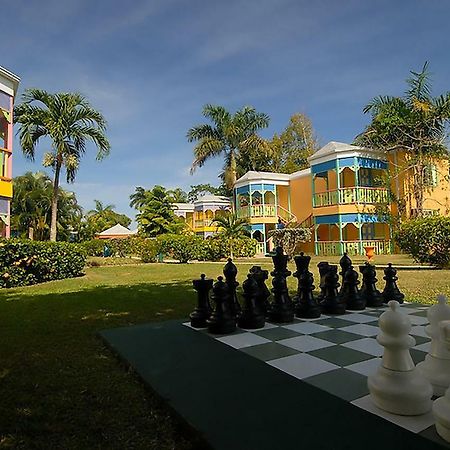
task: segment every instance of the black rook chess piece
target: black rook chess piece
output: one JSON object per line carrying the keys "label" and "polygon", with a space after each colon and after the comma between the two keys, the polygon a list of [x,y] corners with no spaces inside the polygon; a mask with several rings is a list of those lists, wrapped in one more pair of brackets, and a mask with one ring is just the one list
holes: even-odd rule
{"label": "black rook chess piece", "polygon": [[313,273],[306,271],[298,275],[297,273],[298,281],[298,287],[295,305],[295,315],[300,318],[306,318],[311,319],[320,317],[321,313],[321,309],[314,298],[313,291],[315,287],[313,284]]}
{"label": "black rook chess piece", "polygon": [[265,312],[257,297],[258,295],[258,285],[253,274],[250,272],[247,276],[247,280],[245,280],[242,287],[244,292],[243,296],[245,301],[238,322],[239,327],[246,329],[255,329],[264,327],[265,323]]}
{"label": "black rook chess piece", "polygon": [[323,262],[319,262],[317,266],[319,270],[320,280],[319,284],[320,292],[318,296],[317,297],[317,302],[319,303],[323,300],[325,293],[325,276],[328,271],[330,266],[328,262],[322,261]]}
{"label": "black rook chess piece", "polygon": [[193,286],[197,293],[197,306],[194,311],[190,314],[191,326],[195,328],[205,328],[207,325],[207,320],[210,316],[212,311],[209,300],[209,292],[212,288],[213,284],[213,279],[206,279],[206,274],[201,274],[201,278],[193,281]]}
{"label": "black rook chess piece", "polygon": [[270,303],[268,299],[270,296],[270,291],[265,283],[268,278],[269,274],[268,270],[264,270],[259,266],[253,266],[250,270],[250,272],[257,283],[258,286],[257,299],[258,304],[261,306],[266,316],[270,307]]}
{"label": "black rook chess piece", "polygon": [[345,303],[341,299],[338,294],[339,278],[336,265],[329,265],[329,269],[325,275],[324,286],[325,293],[321,305],[322,311],[326,314],[345,314]]}
{"label": "black rook chess piece", "polygon": [[383,298],[380,292],[377,290],[376,285],[377,280],[376,275],[376,270],[375,266],[370,264],[367,261],[365,264],[358,267],[363,276],[363,282],[360,291],[360,296],[365,302],[367,307],[378,307],[383,305]]}
{"label": "black rook chess piece", "polygon": [[341,300],[346,304],[346,310],[365,310],[365,301],[361,297],[358,288],[359,281],[358,280],[358,273],[354,270],[353,266],[349,266],[345,271],[343,286],[340,293]]}
{"label": "black rook chess piece", "polygon": [[292,302],[289,296],[286,279],[291,273],[287,268],[288,256],[283,254],[283,250],[282,247],[276,247],[275,253],[272,257],[274,265],[274,271],[270,273],[273,277],[272,283],[273,287],[272,291],[274,296],[272,303],[271,303],[268,315],[270,321],[277,323],[287,323],[293,321],[294,317],[294,310]]}
{"label": "black rook chess piece", "polygon": [[217,281],[214,285],[212,298],[215,304],[215,308],[207,322],[209,332],[216,334],[229,334],[236,330],[236,322],[230,306],[230,295],[229,290],[226,284],[223,280],[223,277],[219,276]]}
{"label": "black rook chess piece", "polygon": [[388,267],[383,270],[385,275],[383,278],[386,282],[385,287],[382,293],[384,303],[388,303],[389,301],[394,300],[401,304],[404,302],[404,295],[399,289],[396,282],[398,279],[397,275],[397,271],[393,266],[392,268],[392,263],[388,263]]}
{"label": "black rook chess piece", "polygon": [[238,272],[237,267],[233,263],[231,258],[228,258],[228,262],[225,265],[223,269],[223,273],[225,277],[225,282],[229,290],[230,296],[230,301],[231,311],[233,315],[237,318],[241,311],[241,307],[238,301],[236,290],[239,283],[235,280]]}

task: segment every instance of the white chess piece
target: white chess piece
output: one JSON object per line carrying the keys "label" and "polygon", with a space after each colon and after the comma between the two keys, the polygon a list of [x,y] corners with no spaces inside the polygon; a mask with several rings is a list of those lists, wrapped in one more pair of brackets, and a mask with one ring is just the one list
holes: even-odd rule
{"label": "white chess piece", "polygon": [[428,309],[427,316],[430,323],[425,329],[426,333],[432,339],[431,344],[431,348],[424,361],[417,365],[417,369],[421,372],[423,376],[429,380],[432,385],[435,396],[442,396],[450,385],[450,351],[442,340],[439,325],[440,322],[450,320],[450,307],[447,303],[447,298],[443,295],[439,295],[437,299],[439,304],[434,305]]}
{"label": "white chess piece", "polygon": [[411,328],[411,323],[407,315],[401,312],[399,303],[391,300],[388,304],[389,309],[380,316],[379,325],[381,331],[377,337],[377,341],[385,348],[381,365],[376,373],[368,377],[368,386],[373,401],[377,407],[391,413],[402,415],[419,415],[430,411],[432,404],[431,399],[433,392],[432,386],[416,369],[408,349],[415,345],[415,339],[408,334]]}
{"label": "white chess piece", "polygon": [[[448,442],[450,442],[450,388],[446,390],[446,391],[444,396],[434,401],[433,408],[433,412],[436,422],[436,430],[441,437]],[[443,321],[439,323],[441,341],[446,345],[447,349],[450,349],[450,321]]]}

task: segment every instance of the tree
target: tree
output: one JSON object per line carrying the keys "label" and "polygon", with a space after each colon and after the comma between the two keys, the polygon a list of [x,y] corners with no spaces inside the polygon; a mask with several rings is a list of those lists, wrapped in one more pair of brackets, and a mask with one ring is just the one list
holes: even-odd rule
{"label": "tree", "polygon": [[221,196],[227,196],[227,189],[222,185],[218,187],[213,186],[210,184],[199,184],[197,185],[190,185],[191,188],[187,195],[188,201],[191,203],[195,202],[199,198],[206,194],[209,194]]}
{"label": "tree", "polygon": [[213,125],[207,124],[198,125],[190,129],[186,135],[189,142],[198,142],[194,148],[194,160],[192,164],[191,173],[204,165],[206,161],[214,157],[222,155],[225,161],[223,170],[220,176],[228,189],[232,189],[237,178],[245,173],[243,165],[239,165],[241,172],[237,172],[239,159],[259,151],[266,151],[268,147],[266,141],[257,135],[257,131],[267,127],[269,123],[269,117],[263,113],[259,113],[252,107],[246,106],[232,114],[223,107],[207,104],[203,110],[203,116],[211,121]]}
{"label": "tree", "polygon": [[26,89],[22,97],[23,102],[14,109],[15,122],[19,125],[19,138],[23,153],[27,158],[34,160],[37,146],[41,138],[50,138],[52,149],[44,155],[44,166],[50,167],[54,170],[50,233],[50,240],[55,241],[57,236],[57,223],[60,175],[63,167],[65,168],[67,182],[73,182],[79,167],[80,159],[84,155],[88,141],[92,141],[97,149],[97,160],[100,160],[109,154],[110,145],[105,135],[106,121],[101,113],[93,109],[85,97],[77,93],[61,93],[51,94],[44,90],[38,89]]}
{"label": "tree", "polygon": [[371,113],[372,121],[361,134],[356,137],[355,142],[360,145],[380,150],[386,153],[405,153],[405,163],[400,163],[397,169],[397,175],[403,172],[410,174],[411,185],[418,217],[423,214],[424,195],[429,185],[430,168],[434,162],[448,157],[448,151],[446,145],[447,132],[450,121],[450,93],[443,94],[437,97],[431,97],[430,75],[427,62],[420,72],[411,71],[411,77],[406,80],[408,88],[403,97],[379,96],[373,99],[364,109],[364,113]]}
{"label": "tree", "polygon": [[312,234],[310,228],[304,228],[296,225],[294,226],[289,226],[285,228],[272,230],[269,231],[269,238],[272,238],[274,243],[275,247],[281,246],[285,254],[292,258],[297,248],[298,244],[308,242],[311,240]]}
{"label": "tree", "polygon": [[230,243],[230,257],[233,258],[233,239],[248,235],[248,218],[238,218],[236,214],[232,212],[227,212],[222,215],[215,218],[213,222],[213,225],[217,226],[221,235],[228,239]]}
{"label": "tree", "polygon": [[117,224],[127,227],[131,224],[131,219],[124,214],[121,214],[114,211],[115,205],[110,204],[105,206],[100,200],[94,200],[95,208],[87,213],[85,217],[85,222],[86,226],[83,232],[84,239],[93,237],[97,234]]}
{"label": "tree", "polygon": [[187,194],[187,193],[180,188],[176,188],[172,190],[167,191],[169,192],[168,193],[174,203],[186,203],[188,199]]}

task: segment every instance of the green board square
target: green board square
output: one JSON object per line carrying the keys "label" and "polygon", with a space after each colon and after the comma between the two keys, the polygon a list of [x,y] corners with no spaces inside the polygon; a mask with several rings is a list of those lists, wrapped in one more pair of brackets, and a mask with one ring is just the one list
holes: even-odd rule
{"label": "green board square", "polygon": [[239,350],[247,354],[263,361],[267,361],[284,357],[289,356],[300,353],[300,352],[294,349],[278,344],[274,342],[269,342],[271,343],[267,343],[244,348]]}
{"label": "green board square", "polygon": [[413,360],[416,365],[424,360],[427,353],[416,349],[410,349],[411,356]]}
{"label": "green board square", "polygon": [[349,348],[338,345],[335,346],[327,347],[309,352],[307,353],[311,355],[340,366],[346,366],[360,362],[370,359],[373,359],[373,355],[371,355]]}
{"label": "green board square", "polygon": [[366,323],[364,323],[365,325],[369,325],[378,327],[379,325],[378,320],[375,321]]}
{"label": "green board square", "polygon": [[365,314],[365,315],[377,317],[381,316],[382,313],[383,315],[384,310],[379,310],[381,311],[371,311],[367,312],[365,311],[361,312]]}
{"label": "green board square", "polygon": [[414,338],[416,342],[416,345],[420,345],[425,343],[430,342],[431,339],[427,337],[413,335]]}
{"label": "green board square", "polygon": [[314,323],[326,326],[333,328],[338,328],[353,325],[356,323],[349,321],[335,317],[329,317],[331,318],[326,318],[315,321],[314,322]]}
{"label": "green board square", "polygon": [[367,385],[367,377],[363,375],[341,368],[310,377],[303,380],[309,384],[313,385],[338,397],[348,401],[353,401],[368,394],[369,392]]}
{"label": "green board square", "polygon": [[273,341],[299,336],[302,334],[295,331],[280,327],[276,327],[278,328],[275,328],[264,330],[253,332],[257,335]]}
{"label": "green board square", "polygon": [[340,344],[348,342],[359,339],[361,339],[361,336],[356,334],[337,329],[330,329],[330,330],[318,332],[311,335],[311,336],[325,340],[336,344]]}
{"label": "green board square", "polygon": [[427,310],[422,310],[424,311],[413,312],[415,313],[409,314],[412,315],[422,317],[427,317]]}

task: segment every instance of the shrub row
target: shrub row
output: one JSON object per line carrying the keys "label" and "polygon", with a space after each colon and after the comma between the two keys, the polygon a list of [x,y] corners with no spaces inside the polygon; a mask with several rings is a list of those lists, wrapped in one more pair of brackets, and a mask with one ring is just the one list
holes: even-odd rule
{"label": "shrub row", "polygon": [[82,275],[86,259],[85,253],[79,245],[65,242],[44,242],[13,239],[3,240],[0,241],[0,287],[12,287],[28,285],[54,280],[63,279]]}

